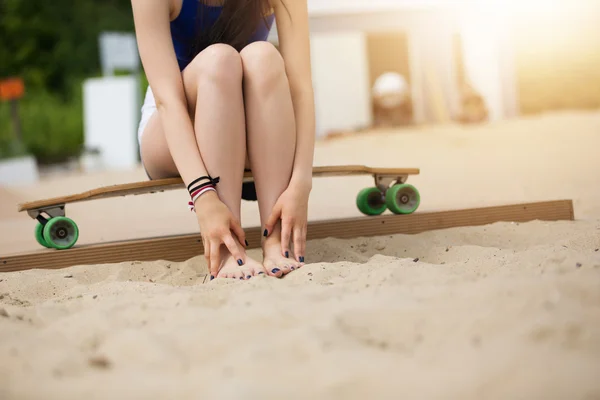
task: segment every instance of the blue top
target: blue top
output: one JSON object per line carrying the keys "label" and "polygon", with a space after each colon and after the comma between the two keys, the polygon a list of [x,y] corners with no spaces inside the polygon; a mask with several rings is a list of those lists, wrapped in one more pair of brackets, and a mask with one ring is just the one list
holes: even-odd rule
{"label": "blue top", "polygon": [[[181,71],[193,60],[189,50],[193,44],[197,27],[197,20],[199,7],[203,7],[202,14],[208,28],[215,23],[223,10],[223,6],[210,6],[202,4],[199,0],[182,0],[182,8],[177,18],[171,22],[170,26],[173,43],[179,66]],[[259,27],[249,42],[260,41],[266,40],[269,34],[274,18],[274,14],[270,14],[267,18],[268,27],[261,23]]]}

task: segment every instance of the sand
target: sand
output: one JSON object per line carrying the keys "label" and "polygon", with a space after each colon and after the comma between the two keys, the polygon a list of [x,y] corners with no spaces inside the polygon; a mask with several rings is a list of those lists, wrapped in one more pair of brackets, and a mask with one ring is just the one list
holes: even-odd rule
{"label": "sand", "polygon": [[[425,127],[363,135],[318,144],[316,164],[361,163],[388,166],[421,166],[423,175],[412,180],[423,193],[423,211],[563,198],[575,199],[576,222],[501,223],[407,235],[346,240],[330,239],[308,242],[308,265],[283,279],[254,278],[248,282],[217,280],[203,285],[206,266],[202,255],[185,262],[126,263],[0,274],[0,399],[156,399],[173,398],[264,399],[268,398],[411,399],[600,399],[600,156],[600,113],[568,113],[474,127]],[[194,231],[194,223],[176,202],[181,192],[96,202],[72,211],[91,232],[83,241],[105,240],[112,228],[111,239]],[[315,180],[310,216],[311,220],[357,215],[352,196],[368,178]],[[30,200],[45,192],[77,191],[118,180],[135,180],[142,171],[114,173],[44,182],[36,188],[10,189],[11,195]],[[31,221],[16,213],[0,220],[0,229],[13,228],[14,235],[4,236],[0,255],[31,248]],[[255,225],[254,204],[244,204],[244,226]],[[145,213],[155,216],[139,227]]]}

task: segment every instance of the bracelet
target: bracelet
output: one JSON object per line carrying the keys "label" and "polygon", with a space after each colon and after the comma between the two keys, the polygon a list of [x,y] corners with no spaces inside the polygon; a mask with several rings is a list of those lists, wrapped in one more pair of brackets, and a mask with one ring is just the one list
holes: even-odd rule
{"label": "bracelet", "polygon": [[196,192],[201,189],[208,186],[215,187],[215,185],[211,182],[206,182],[204,183],[199,185],[189,190],[190,196],[193,197],[195,192]]}
{"label": "bracelet", "polygon": [[216,193],[216,190],[214,186],[207,186],[203,188],[196,191],[193,195],[191,201],[188,202],[188,207],[193,213],[195,210],[195,203],[198,198],[205,193],[211,191],[215,191]]}
{"label": "bracelet", "polygon": [[[210,176],[203,176],[191,182],[187,187],[188,191],[190,194],[201,187],[205,186],[210,185],[216,186],[219,183],[220,179],[219,177],[213,178]],[[203,184],[198,187],[194,187],[194,185],[204,180],[208,180],[209,181]]]}

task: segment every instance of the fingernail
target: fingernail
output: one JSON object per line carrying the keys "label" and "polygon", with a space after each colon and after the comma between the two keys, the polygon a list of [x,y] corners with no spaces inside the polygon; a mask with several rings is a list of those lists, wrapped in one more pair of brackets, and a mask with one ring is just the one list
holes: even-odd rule
{"label": "fingernail", "polygon": [[242,266],[243,265],[243,261],[240,259],[238,259],[237,262],[239,266]]}
{"label": "fingernail", "polygon": [[210,278],[211,281],[214,280],[214,276],[211,275]]}
{"label": "fingernail", "polygon": [[304,256],[300,256],[299,259],[301,263],[304,263]]}
{"label": "fingernail", "polygon": [[247,279],[251,279],[252,277],[253,276],[249,275],[248,274]]}
{"label": "fingernail", "polygon": [[249,246],[249,244],[247,240],[245,240],[245,245],[248,246]]}
{"label": "fingernail", "polygon": [[279,270],[281,269],[276,268],[275,267],[272,271],[273,274],[275,274],[281,271]]}
{"label": "fingernail", "polygon": [[285,257],[288,258],[289,258],[289,251],[286,251],[285,253]]}
{"label": "fingernail", "polygon": [[266,228],[263,233],[263,236],[267,237],[266,236],[268,235],[268,231]]}

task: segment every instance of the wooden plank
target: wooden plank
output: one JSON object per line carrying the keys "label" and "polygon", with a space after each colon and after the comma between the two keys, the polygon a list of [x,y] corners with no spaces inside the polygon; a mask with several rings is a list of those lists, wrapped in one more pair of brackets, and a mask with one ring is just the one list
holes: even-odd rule
{"label": "wooden plank", "polygon": [[[571,200],[554,201],[436,212],[426,212],[407,215],[385,215],[374,217],[364,217],[314,222],[309,224],[308,239],[312,240],[330,237],[344,238],[365,237],[398,234],[414,234],[426,231],[465,226],[480,226],[502,221],[513,222],[526,222],[534,220],[543,220],[550,221],[574,219],[573,204]],[[0,256],[0,272],[16,271],[37,268],[53,269],[79,265],[115,263],[129,261],[152,261],[156,260],[185,261],[203,253],[202,242],[199,234],[183,235],[122,242],[117,242],[75,247],[68,250],[42,250],[30,253],[4,257]],[[246,230],[251,247],[258,247],[261,241],[261,228],[251,228]]]}
{"label": "wooden plank", "polygon": [[[102,187],[76,194],[29,202],[18,204],[18,212],[72,203],[114,197],[130,195],[135,195],[179,189],[184,188],[183,182],[181,178],[171,178],[167,179],[129,183]],[[392,176],[409,175],[416,175],[420,173],[420,169],[410,168],[372,168],[361,165],[345,165],[341,166],[331,166],[313,167],[313,177],[353,176],[351,175],[388,175]],[[247,171],[244,175],[244,180],[248,181],[252,181],[252,173]]]}

